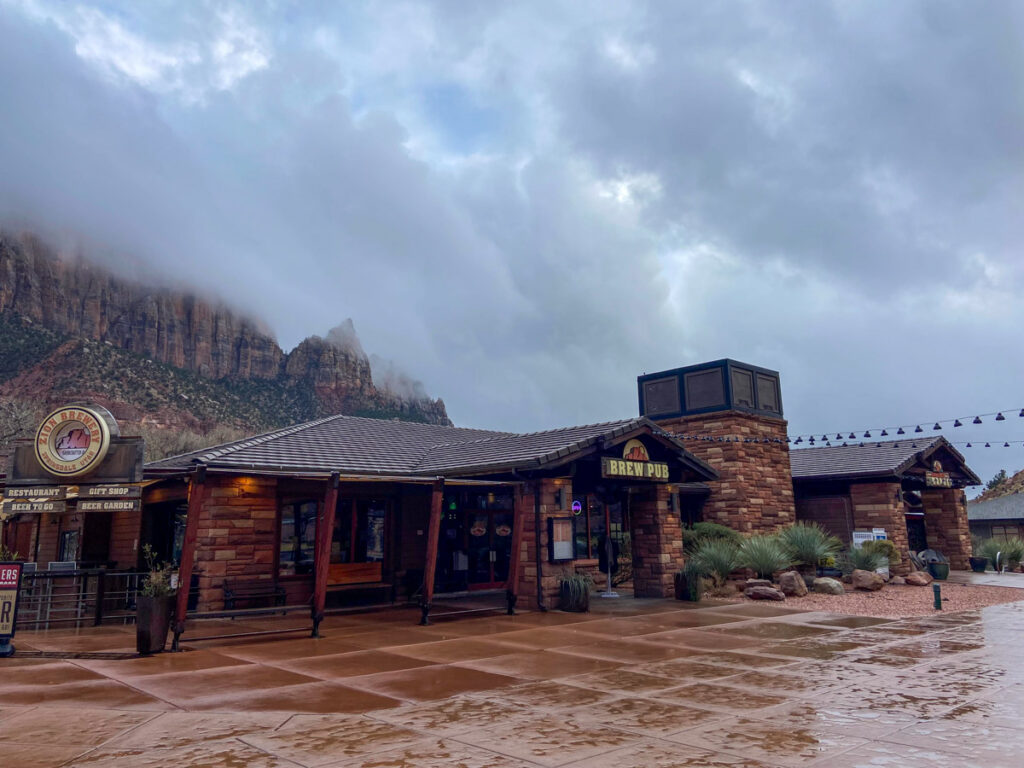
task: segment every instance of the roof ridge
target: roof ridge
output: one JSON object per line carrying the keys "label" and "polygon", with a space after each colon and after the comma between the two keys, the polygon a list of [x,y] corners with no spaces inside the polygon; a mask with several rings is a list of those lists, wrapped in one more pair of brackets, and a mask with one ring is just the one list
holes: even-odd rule
{"label": "roof ridge", "polygon": [[907,442],[909,450],[911,443],[915,442],[924,443],[926,448],[938,440],[944,440],[944,435],[933,435],[925,438],[908,438],[884,440],[878,440],[871,438],[860,438],[853,441],[845,440],[846,444],[835,445],[791,446],[791,452],[799,452],[815,450],[869,447],[880,447],[884,445],[894,445]]}
{"label": "roof ridge", "polygon": [[569,431],[614,425],[621,425],[638,422],[646,417],[639,416],[627,419],[623,419],[579,425],[575,425],[545,430],[539,430],[531,432],[519,433],[510,433],[518,436],[525,437]]}

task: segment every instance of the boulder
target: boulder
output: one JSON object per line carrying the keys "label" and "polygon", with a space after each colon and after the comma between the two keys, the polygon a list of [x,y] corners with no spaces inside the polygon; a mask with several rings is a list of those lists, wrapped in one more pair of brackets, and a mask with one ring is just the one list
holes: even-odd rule
{"label": "boulder", "polygon": [[835,579],[826,577],[822,577],[814,579],[812,587],[814,592],[819,593],[837,595],[841,595],[845,594],[845,588],[841,582]]}
{"label": "boulder", "polygon": [[892,576],[888,583],[892,585],[896,585],[898,586],[907,584],[905,578],[901,576]]}
{"label": "boulder", "polygon": [[779,580],[779,589],[787,596],[791,596],[802,597],[808,593],[808,589],[806,584],[802,575],[794,571],[789,571],[780,575]]}
{"label": "boulder", "polygon": [[785,595],[780,591],[770,586],[755,586],[747,588],[744,592],[745,596],[753,600],[766,600],[781,601],[785,600]]}
{"label": "boulder", "polygon": [[907,575],[905,579],[906,584],[916,586],[927,586],[933,581],[933,577],[926,572],[920,571],[914,571]]}
{"label": "boulder", "polygon": [[883,577],[876,572],[856,569],[851,573],[851,584],[856,589],[868,591],[876,591],[882,588],[885,582]]}
{"label": "boulder", "polygon": [[751,578],[746,580],[745,584],[745,588],[760,587],[774,587],[773,583],[770,580],[762,579]]}

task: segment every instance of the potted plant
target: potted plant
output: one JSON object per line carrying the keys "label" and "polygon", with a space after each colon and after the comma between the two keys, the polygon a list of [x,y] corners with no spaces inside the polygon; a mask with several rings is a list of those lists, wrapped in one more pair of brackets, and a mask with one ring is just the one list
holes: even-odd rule
{"label": "potted plant", "polygon": [[144,655],[163,651],[170,626],[174,605],[175,590],[171,586],[172,567],[170,563],[159,563],[151,546],[147,544],[142,549],[148,572],[144,577],[140,586],[137,599],[136,625],[137,651]]}
{"label": "potted plant", "polygon": [[976,573],[983,573],[986,571],[988,563],[988,557],[983,557],[972,556],[968,558],[971,570]]}
{"label": "potted plant", "polygon": [[708,575],[697,560],[691,557],[687,561],[682,569],[675,573],[675,598],[682,601],[697,602],[701,600],[703,589],[703,579]]}
{"label": "potted plant", "polygon": [[564,573],[559,579],[560,599],[560,609],[565,611],[578,612],[589,612],[590,593],[593,587],[593,580],[589,574],[584,572]]}

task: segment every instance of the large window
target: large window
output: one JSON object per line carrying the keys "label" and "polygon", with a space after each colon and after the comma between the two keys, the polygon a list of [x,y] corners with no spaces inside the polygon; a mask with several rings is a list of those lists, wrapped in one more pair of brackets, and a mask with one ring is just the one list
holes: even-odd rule
{"label": "large window", "polygon": [[283,576],[313,573],[318,505],[317,501],[299,501],[284,504],[281,509],[280,549],[279,554],[279,573]]}
{"label": "large window", "polygon": [[[592,495],[587,495],[584,513],[575,517],[575,555],[577,559],[595,559],[600,557],[600,547],[604,541],[606,530],[606,513],[605,504],[599,501]],[[610,523],[612,540],[618,544],[621,552],[627,543],[628,533],[628,521],[623,503],[607,504],[607,516]]]}
{"label": "large window", "polygon": [[1013,538],[1018,537],[1020,530],[1019,526],[1015,524],[1007,524],[1003,525],[992,525],[992,538],[998,541],[1006,542]]}
{"label": "large window", "polygon": [[384,557],[386,502],[370,499],[342,499],[339,505],[336,515],[331,551],[331,563],[362,563],[383,561]]}

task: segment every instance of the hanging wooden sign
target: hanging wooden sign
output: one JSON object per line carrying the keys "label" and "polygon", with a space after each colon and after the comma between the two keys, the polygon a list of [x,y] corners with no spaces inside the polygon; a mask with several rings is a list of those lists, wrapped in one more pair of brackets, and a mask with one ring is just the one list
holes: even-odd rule
{"label": "hanging wooden sign", "polygon": [[66,499],[67,486],[45,486],[43,487],[33,486],[31,487],[7,487],[3,494],[6,500],[31,500],[36,501],[47,500],[49,501]]}
{"label": "hanging wooden sign", "polygon": [[66,501],[32,501],[4,500],[2,507],[3,514],[40,513],[60,514],[66,511]]}
{"label": "hanging wooden sign", "polygon": [[83,499],[78,502],[77,509],[82,512],[114,512],[141,511],[141,499],[97,499],[89,500]]}
{"label": "hanging wooden sign", "polygon": [[142,491],[142,487],[138,485],[104,485],[84,486],[79,486],[79,498],[84,499],[93,499],[97,498],[112,499],[134,499],[141,498]]}

